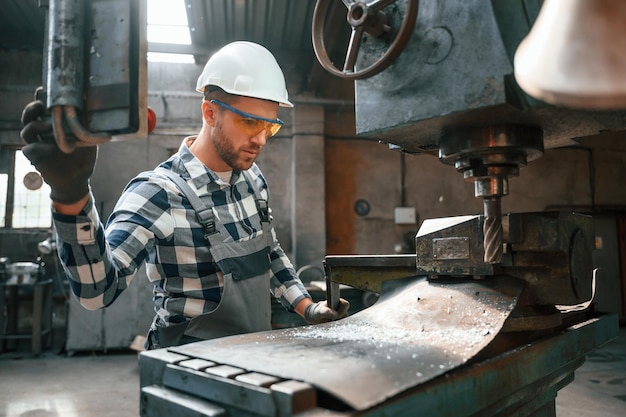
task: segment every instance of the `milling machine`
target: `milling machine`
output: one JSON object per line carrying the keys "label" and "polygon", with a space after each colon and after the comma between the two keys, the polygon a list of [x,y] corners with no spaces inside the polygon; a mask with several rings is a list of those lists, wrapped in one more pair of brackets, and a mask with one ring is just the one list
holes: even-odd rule
{"label": "milling machine", "polygon": [[45,15],[44,50],[44,61],[41,87],[35,91],[35,98],[45,103],[49,120],[54,134],[47,139],[55,141],[62,152],[71,153],[78,147],[94,146],[113,141],[145,139],[154,126],[149,126],[150,121],[155,119],[154,112],[147,106],[147,43],[146,39],[147,5],[146,0],[130,2],[119,0],[53,0],[40,2],[39,6]]}
{"label": "milling machine", "polygon": [[318,0],[313,19],[313,43],[321,66],[338,76],[356,80],[356,133],[375,138],[402,152],[435,154],[475,184],[475,195],[485,201],[483,214],[424,220],[416,236],[416,253],[408,255],[328,256],[325,260],[327,300],[333,304],[339,296],[339,283],[380,294],[374,306],[332,323],[230,337],[141,353],[141,415],[218,416],[554,416],[556,391],[569,383],[588,352],[616,336],[618,327],[616,315],[601,315],[590,309],[595,284],[591,254],[595,239],[591,216],[570,212],[502,213],[500,199],[508,194],[508,179],[549,148],[576,144],[575,139],[626,128],[626,113],[622,110],[589,111],[549,105],[525,94],[514,78],[513,58],[518,45],[530,29],[541,5],[530,2],[379,0],[342,2],[347,8],[351,34],[342,69],[335,66],[324,38],[326,18],[340,2]]}

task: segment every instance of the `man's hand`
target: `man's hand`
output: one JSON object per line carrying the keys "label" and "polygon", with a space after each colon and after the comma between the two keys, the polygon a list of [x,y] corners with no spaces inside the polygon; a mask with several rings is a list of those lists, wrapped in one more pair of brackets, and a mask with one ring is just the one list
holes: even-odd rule
{"label": "man's hand", "polygon": [[329,307],[326,301],[321,301],[308,305],[304,313],[304,318],[307,323],[312,324],[318,324],[340,319],[346,316],[351,303],[340,297],[339,303],[339,307],[335,310]]}
{"label": "man's hand", "polygon": [[75,151],[69,154],[62,152],[54,141],[44,138],[44,134],[49,138],[53,136],[51,124],[43,119],[45,112],[44,103],[38,100],[30,103],[24,108],[21,119],[24,126],[19,136],[28,144],[22,150],[24,154],[41,174],[45,182],[51,186],[50,198],[55,202],[63,204],[73,204],[83,199],[89,192],[89,179],[93,172],[97,157],[97,146],[81,147],[76,147]]}

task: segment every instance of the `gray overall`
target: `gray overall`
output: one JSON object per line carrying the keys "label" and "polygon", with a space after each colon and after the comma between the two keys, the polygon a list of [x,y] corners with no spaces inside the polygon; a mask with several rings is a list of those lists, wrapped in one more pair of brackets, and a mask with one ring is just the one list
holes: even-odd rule
{"label": "gray overall", "polygon": [[229,234],[221,223],[216,220],[211,206],[202,202],[190,186],[179,175],[168,170],[157,168],[156,172],[164,174],[172,180],[189,200],[195,211],[198,219],[205,229],[205,236],[210,246],[210,251],[224,278],[222,298],[217,307],[212,311],[193,318],[187,322],[159,328],[157,345],[151,348],[172,346],[190,341],[211,339],[231,335],[268,330],[271,330],[270,276],[270,250],[272,241],[269,212],[267,201],[262,199],[259,191],[246,170],[242,172],[248,184],[253,190],[262,225],[262,235],[246,241],[232,242],[224,242],[223,237]]}

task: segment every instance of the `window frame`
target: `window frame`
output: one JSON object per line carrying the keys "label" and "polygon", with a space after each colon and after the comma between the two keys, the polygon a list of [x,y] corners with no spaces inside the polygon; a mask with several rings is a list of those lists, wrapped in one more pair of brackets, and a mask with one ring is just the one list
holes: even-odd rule
{"label": "window frame", "polygon": [[[49,224],[39,224],[31,226],[27,225],[18,227],[15,226],[16,212],[16,200],[17,196],[16,191],[16,183],[19,179],[16,176],[18,152],[21,152],[22,146],[10,146],[1,145],[0,152],[10,154],[10,156],[3,155],[3,159],[11,162],[7,170],[3,170],[2,174],[7,176],[7,183],[6,194],[1,198],[5,199],[4,223],[0,228],[4,230],[43,230],[52,228],[52,216],[50,215]],[[51,203],[48,196],[47,205],[48,210]],[[33,166],[32,171],[36,171]],[[46,187],[45,182],[43,187]]]}

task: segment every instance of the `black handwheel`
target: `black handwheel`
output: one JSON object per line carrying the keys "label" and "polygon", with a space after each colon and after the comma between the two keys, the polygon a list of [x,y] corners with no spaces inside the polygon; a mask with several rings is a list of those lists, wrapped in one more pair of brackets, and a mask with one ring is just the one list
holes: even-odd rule
{"label": "black handwheel", "polygon": [[398,32],[386,51],[381,57],[368,67],[355,71],[355,65],[363,36],[364,32],[375,37],[380,37],[389,32],[390,28],[387,24],[387,17],[382,10],[397,0],[376,0],[370,1],[348,0],[341,0],[348,10],[347,19],[352,29],[343,69],[338,69],[332,62],[326,49],[324,39],[325,19],[331,2],[337,0],[317,0],[313,14],[312,33],[312,42],[317,59],[323,68],[332,74],[345,79],[361,79],[370,77],[377,74],[389,66],[400,54],[410,39],[416,23],[419,0],[407,0],[405,13]]}

